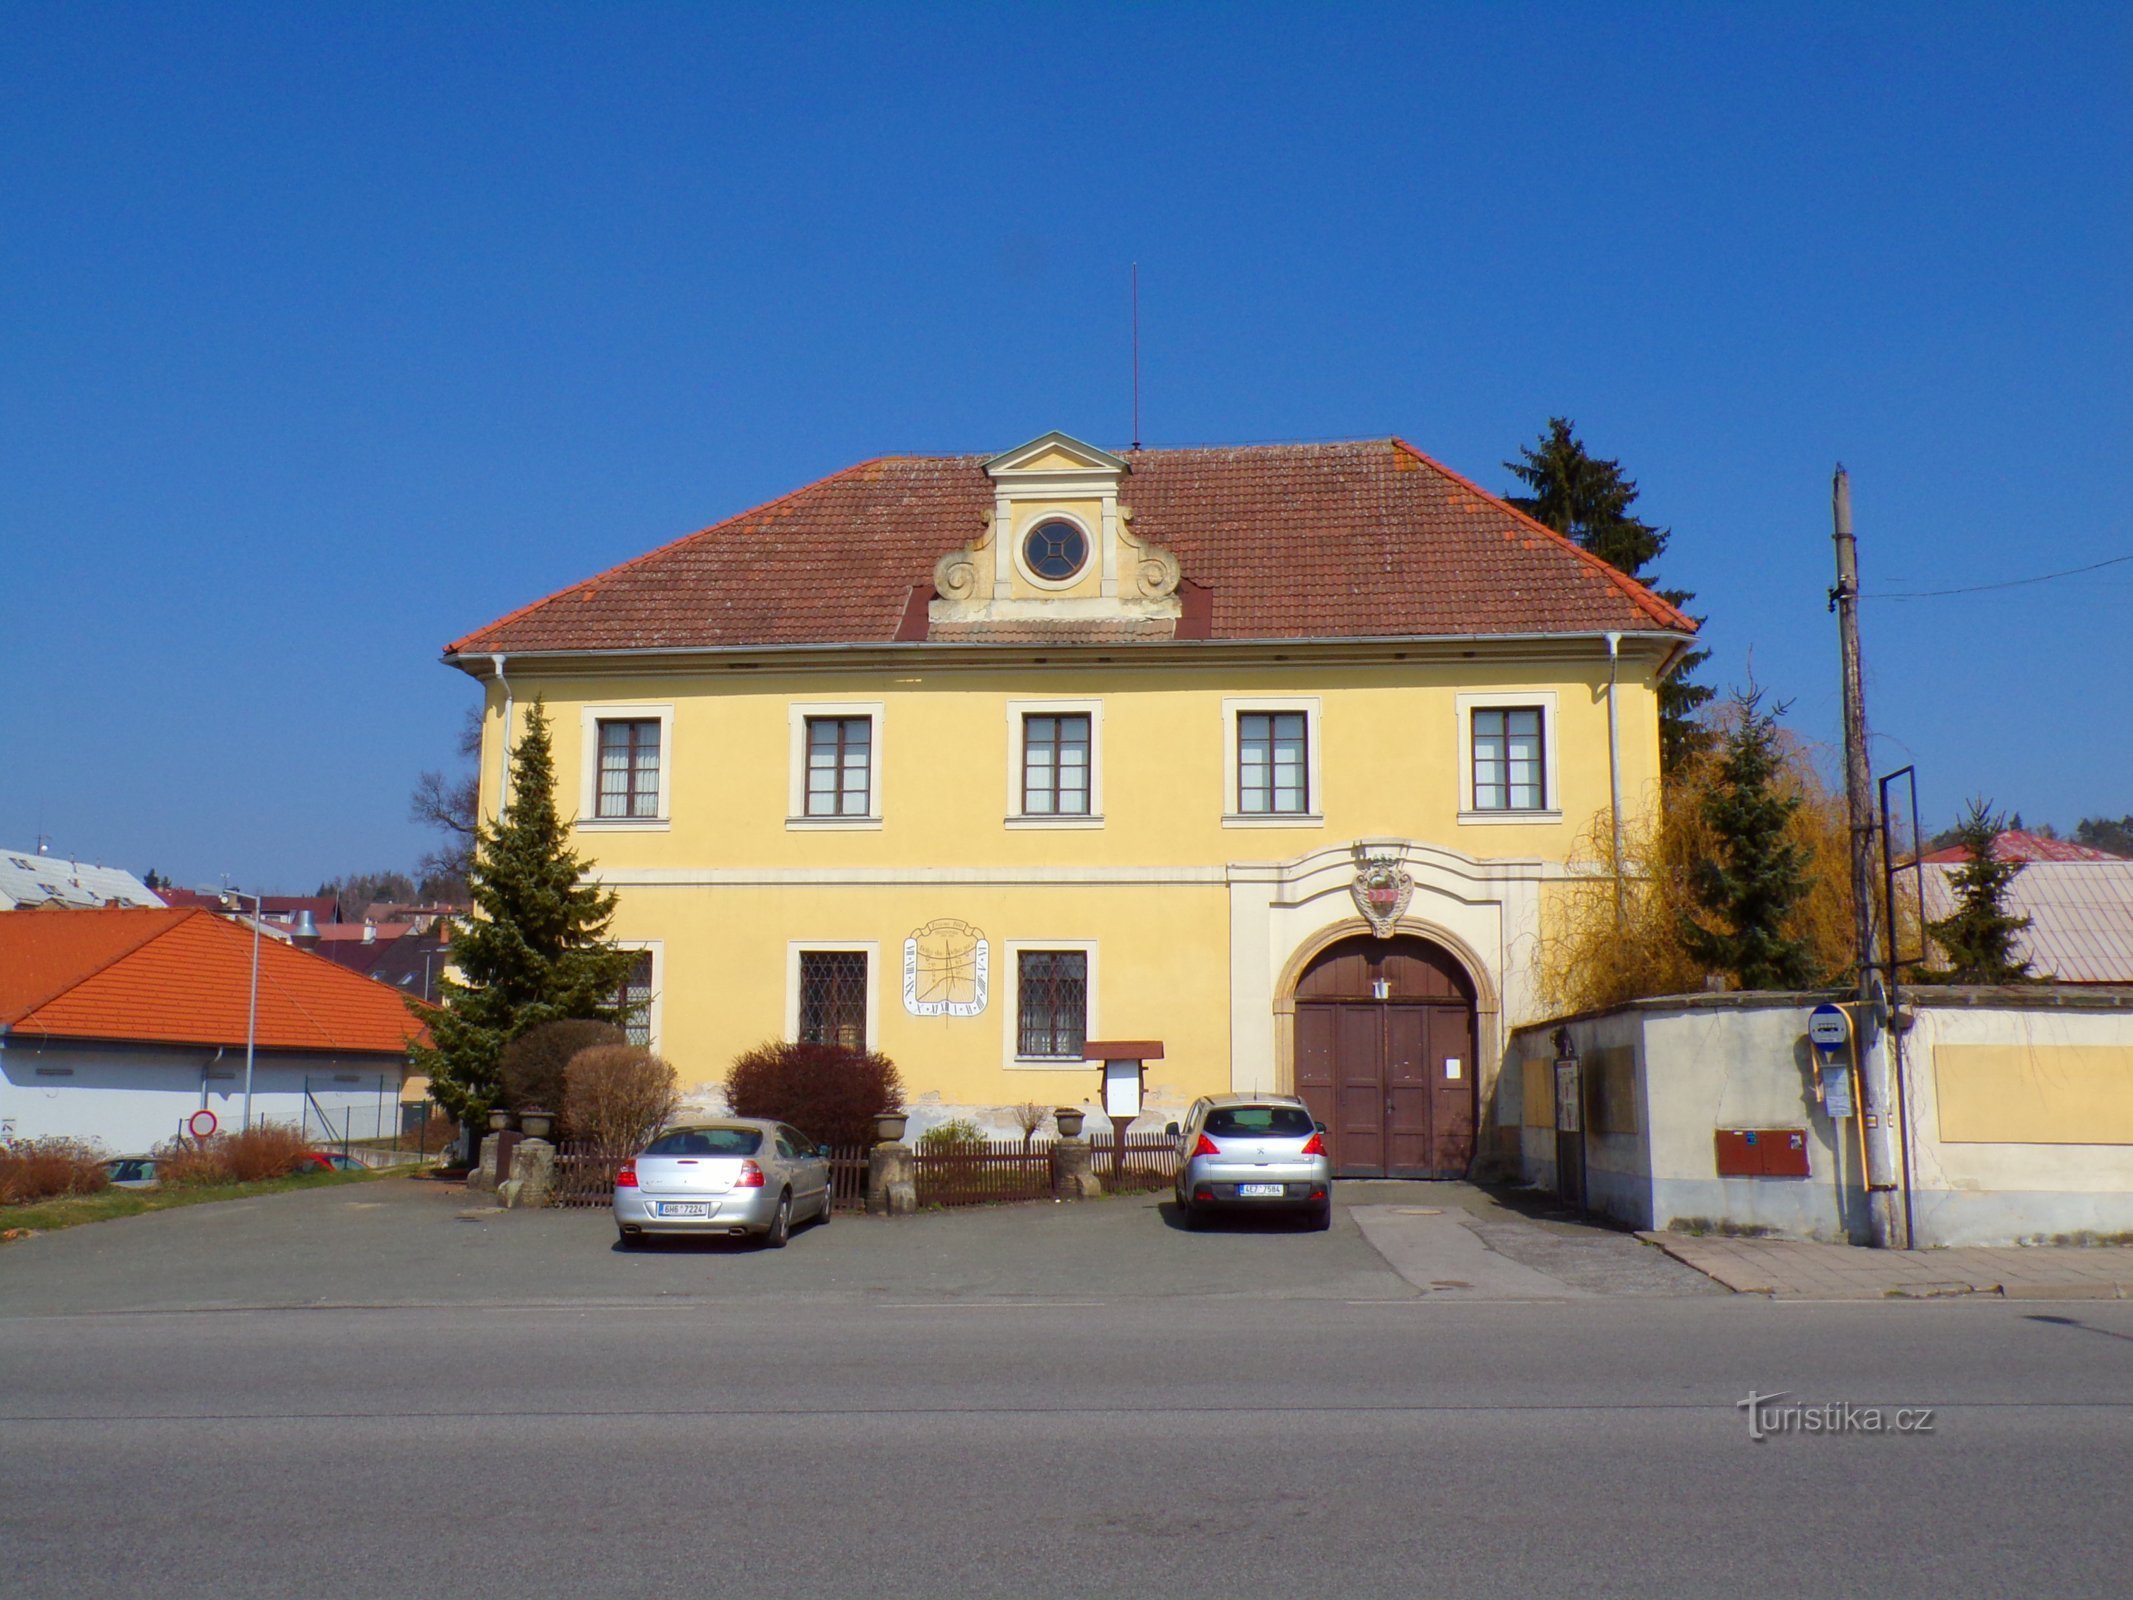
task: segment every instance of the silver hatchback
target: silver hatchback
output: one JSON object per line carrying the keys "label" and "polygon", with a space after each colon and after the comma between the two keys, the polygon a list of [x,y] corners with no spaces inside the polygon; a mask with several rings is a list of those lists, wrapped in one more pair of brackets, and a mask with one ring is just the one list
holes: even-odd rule
{"label": "silver hatchback", "polygon": [[1331,1226],[1332,1176],[1320,1126],[1302,1100],[1288,1096],[1228,1094],[1195,1101],[1182,1127],[1173,1123],[1167,1131],[1178,1137],[1180,1160],[1175,1186],[1176,1201],[1189,1223],[1214,1210],[1287,1210],[1303,1212],[1313,1230]]}
{"label": "silver hatchback", "polygon": [[710,1235],[754,1238],[767,1248],[783,1247],[796,1220],[811,1218],[827,1225],[833,1202],[828,1150],[787,1125],[759,1119],[726,1119],[670,1128],[617,1172],[612,1206],[622,1248],[631,1248],[653,1236]]}

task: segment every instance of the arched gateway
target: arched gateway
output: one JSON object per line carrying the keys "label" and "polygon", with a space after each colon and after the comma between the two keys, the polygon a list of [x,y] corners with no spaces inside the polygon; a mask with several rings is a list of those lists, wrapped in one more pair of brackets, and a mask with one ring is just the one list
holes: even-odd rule
{"label": "arched gateway", "polygon": [[1473,1159],[1477,1108],[1476,1005],[1473,985],[1459,959],[1432,941],[1405,934],[1386,939],[1365,935],[1339,940],[1314,956],[1299,977],[1294,996],[1294,1088],[1325,1125],[1335,1174],[1347,1176],[1463,1177]]}

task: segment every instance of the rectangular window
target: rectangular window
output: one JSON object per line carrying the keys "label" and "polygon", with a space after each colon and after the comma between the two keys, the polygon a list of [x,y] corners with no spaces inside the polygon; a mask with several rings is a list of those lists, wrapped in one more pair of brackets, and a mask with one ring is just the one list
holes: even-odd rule
{"label": "rectangular window", "polygon": [[866,818],[870,813],[872,722],[868,717],[808,717],[806,725],[805,816]]}
{"label": "rectangular window", "polygon": [[1473,807],[1478,811],[1544,810],[1546,806],[1542,710],[1538,707],[1476,709],[1472,714]]}
{"label": "rectangular window", "polygon": [[598,778],[594,815],[599,818],[650,818],[658,816],[660,768],[660,722],[656,720],[602,720],[598,722]]}
{"label": "rectangular window", "polygon": [[868,958],[864,951],[803,951],[799,953],[798,1040],[804,1043],[831,1044],[854,1050],[866,1049]]}
{"label": "rectangular window", "polygon": [[634,954],[631,968],[615,997],[618,1020],[630,1044],[647,1047],[651,1044],[650,1018],[653,993],[653,955],[649,950]]}
{"label": "rectangular window", "polygon": [[1025,815],[1087,816],[1090,812],[1091,716],[1084,714],[1031,714],[1024,717],[1022,810]]}
{"label": "rectangular window", "polygon": [[1307,720],[1304,712],[1243,712],[1238,714],[1238,812],[1244,815],[1307,814],[1309,810],[1307,743]]}
{"label": "rectangular window", "polygon": [[1023,951],[1018,953],[1018,1012],[1017,1055],[1024,1057],[1045,1057],[1080,1061],[1086,1039],[1088,955],[1083,951]]}

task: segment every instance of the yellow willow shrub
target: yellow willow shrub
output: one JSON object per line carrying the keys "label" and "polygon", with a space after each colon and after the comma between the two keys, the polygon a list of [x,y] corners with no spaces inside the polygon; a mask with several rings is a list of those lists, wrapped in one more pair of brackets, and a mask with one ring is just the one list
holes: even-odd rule
{"label": "yellow willow shrub", "polygon": [[[1687,920],[1708,918],[1689,890],[1695,865],[1719,857],[1718,841],[1702,815],[1702,800],[1716,780],[1716,752],[1695,756],[1668,780],[1659,805],[1624,825],[1624,881],[1619,925],[1612,861],[1611,816],[1603,807],[1580,832],[1570,856],[1575,878],[1556,887],[1544,917],[1538,981],[1544,1006],[1557,1013],[1603,1008],[1635,998],[1703,990],[1707,972],[1688,949],[1683,933]],[[1807,746],[1787,737],[1783,784],[1803,802],[1793,816],[1790,837],[1805,848],[1809,890],[1788,921],[1787,932],[1807,941],[1820,982],[1843,983],[1853,970],[1853,919],[1845,801],[1823,782]]]}

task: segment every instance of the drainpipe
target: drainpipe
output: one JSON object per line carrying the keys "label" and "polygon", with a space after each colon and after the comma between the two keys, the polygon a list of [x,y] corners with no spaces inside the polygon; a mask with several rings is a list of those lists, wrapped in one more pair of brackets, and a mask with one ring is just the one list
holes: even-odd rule
{"label": "drainpipe", "polygon": [[1617,706],[1617,685],[1619,650],[1622,634],[1609,631],[1606,635],[1609,663],[1609,679],[1607,701],[1611,799],[1612,845],[1616,922],[1619,929],[1626,919],[1623,874],[1623,825]]}
{"label": "drainpipe", "polygon": [[499,653],[490,655],[493,676],[503,689],[502,719],[503,723],[502,750],[496,811],[496,820],[501,825],[507,806],[513,726],[513,697],[511,688],[505,676],[506,655]]}

